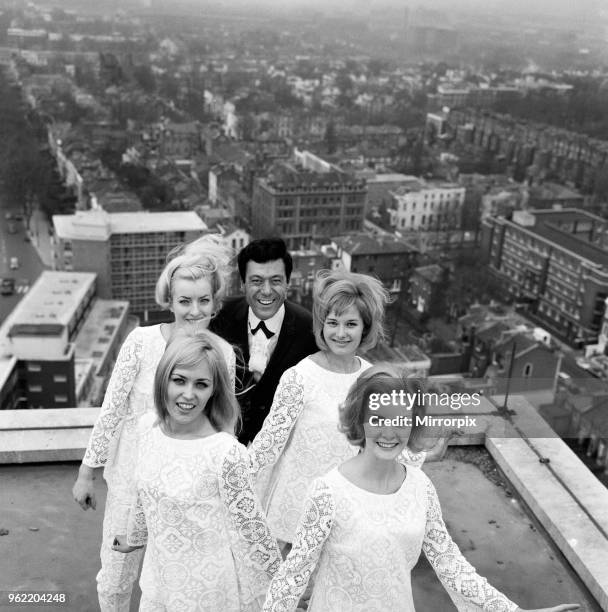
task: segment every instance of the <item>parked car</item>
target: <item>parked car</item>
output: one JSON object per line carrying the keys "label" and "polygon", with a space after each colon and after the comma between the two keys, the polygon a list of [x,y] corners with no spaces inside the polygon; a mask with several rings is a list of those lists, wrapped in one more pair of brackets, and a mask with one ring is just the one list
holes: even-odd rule
{"label": "parked car", "polygon": [[19,266],[19,261],[17,257],[11,257],[10,260],[10,264],[9,262],[10,269],[17,269]]}
{"label": "parked car", "polygon": [[15,280],[12,278],[5,278],[1,280],[0,289],[0,295],[13,295],[15,288]]}

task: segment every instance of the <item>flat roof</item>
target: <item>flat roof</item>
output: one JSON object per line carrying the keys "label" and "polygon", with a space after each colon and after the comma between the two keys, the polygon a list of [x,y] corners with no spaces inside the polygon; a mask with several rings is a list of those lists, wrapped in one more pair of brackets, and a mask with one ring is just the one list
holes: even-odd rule
{"label": "flat roof", "polygon": [[552,243],[555,248],[568,251],[603,267],[608,269],[608,251],[600,246],[593,244],[578,234],[574,234],[565,229],[558,227],[557,223],[561,221],[568,222],[578,221],[592,223],[606,228],[608,222],[601,218],[577,209],[551,210],[542,209],[529,211],[536,219],[534,226],[524,226],[514,221],[509,221],[512,226],[528,231]]}
{"label": "flat roof", "polygon": [[73,215],[53,215],[53,224],[57,235],[62,239],[77,239],[84,240],[89,239],[106,240],[114,234],[155,233],[190,231],[205,231],[207,226],[201,218],[193,211],[152,212],[148,211],[122,212],[111,213],[101,210],[91,210],[89,211],[79,211]]}
{"label": "flat roof", "polygon": [[110,300],[98,298],[94,304],[75,340],[75,359],[80,360],[90,360],[94,363],[96,370],[105,360],[108,350],[114,346],[113,339],[119,331],[122,321],[128,313],[129,302],[121,300]]}
{"label": "flat roof", "polygon": [[367,179],[368,183],[400,182],[403,181],[414,181],[418,180],[416,176],[402,174],[398,173],[388,173],[384,174],[378,174],[375,176]]}
{"label": "flat roof", "polygon": [[[542,526],[538,524],[484,448],[460,447],[449,450],[443,462],[425,464],[424,469],[436,487],[449,532],[462,552],[479,573],[516,603],[525,608],[535,608],[562,602],[577,601],[586,612],[600,612],[600,608],[580,583],[563,557],[554,547]],[[2,539],[5,557],[13,561],[5,564],[0,579],[0,590],[19,590],[58,591],[67,593],[68,602],[64,609],[82,612],[98,611],[95,576],[99,569],[99,550],[106,493],[105,483],[101,477],[96,479],[97,510],[84,512],[73,500],[70,491],[77,474],[78,463],[64,462],[45,464],[0,465],[0,479],[3,485],[0,501],[0,527],[9,531]],[[418,610],[453,610],[453,604],[422,554],[412,573],[413,596]],[[140,592],[136,583],[131,604],[131,611],[137,610]]]}
{"label": "flat roof", "polygon": [[81,304],[85,295],[95,282],[96,273],[82,272],[52,271],[44,270],[28,292],[14,310],[9,332],[10,336],[27,333],[33,326],[49,333],[59,333],[70,321],[74,313]]}
{"label": "flat roof", "polygon": [[350,235],[331,238],[332,242],[346,251],[351,254],[361,255],[380,254],[401,254],[413,252],[417,252],[419,250],[407,241],[392,234],[380,236],[373,236],[352,234]]}

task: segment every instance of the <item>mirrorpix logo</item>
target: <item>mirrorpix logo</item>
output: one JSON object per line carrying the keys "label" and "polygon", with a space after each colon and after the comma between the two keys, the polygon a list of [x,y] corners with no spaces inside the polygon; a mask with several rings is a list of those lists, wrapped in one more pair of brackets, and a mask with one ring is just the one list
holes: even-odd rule
{"label": "mirrorpix logo", "polygon": [[371,426],[382,426],[413,427],[411,425],[431,427],[452,427],[456,428],[471,427],[476,427],[477,423],[476,417],[472,417],[468,415],[415,415],[415,422],[411,415],[413,408],[418,405],[427,407],[438,406],[458,411],[463,408],[480,406],[481,400],[480,393],[442,393],[417,391],[412,393],[401,390],[393,390],[392,392],[380,393],[370,393],[368,401],[370,411],[376,412],[383,407],[401,407],[409,414],[401,414],[396,416],[384,417],[377,414],[371,414],[368,421]]}

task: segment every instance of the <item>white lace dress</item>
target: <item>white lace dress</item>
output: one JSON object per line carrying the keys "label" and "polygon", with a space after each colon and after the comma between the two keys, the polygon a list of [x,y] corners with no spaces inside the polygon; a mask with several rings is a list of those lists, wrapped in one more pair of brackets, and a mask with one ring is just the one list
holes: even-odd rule
{"label": "white lace dress", "polygon": [[[350,388],[361,373],[371,367],[370,363],[360,358],[360,368],[355,372],[347,374],[332,372],[322,367],[307,357],[284,373],[276,390],[272,407],[261,429],[248,449],[253,473],[256,477],[256,486],[274,536],[286,542],[292,542],[308,488],[313,479],[322,475],[358,453],[358,447],[351,445],[339,430],[339,406],[345,399]],[[401,462],[421,466],[426,456],[425,452],[415,453],[407,448],[401,456]]]}
{"label": "white lace dress", "polygon": [[349,389],[361,373],[372,365],[359,357],[361,367],[355,372],[346,374],[332,372],[315,363],[311,358],[307,357],[284,373],[276,390],[272,406],[262,428],[253,441],[249,449],[253,473],[257,476],[257,487],[273,534],[278,538],[287,542],[292,541],[308,487],[313,479],[324,474],[354,455],[357,451],[338,430],[338,406],[345,398]]}
{"label": "white lace dress", "polygon": [[[92,468],[104,466],[104,477],[116,496],[124,497],[132,488],[132,473],[135,457],[135,440],[138,420],[143,414],[154,411],[153,392],[153,383],[156,369],[166,346],[166,342],[161,332],[161,324],[152,326],[135,328],[127,337],[121,348],[113,370],[99,415],[94,426],[83,460],[84,464]],[[215,336],[227,363],[231,379],[234,383],[235,369],[235,355],[232,346],[224,340]],[[114,519],[111,528],[113,534],[125,532],[127,508],[113,510]]]}
{"label": "white lace dress", "polygon": [[126,541],[133,546],[147,543],[140,582],[142,593],[142,610],[164,610],[168,612],[230,612],[259,611],[270,581],[280,564],[280,555],[275,540],[271,535],[253,489],[246,449],[228,433],[218,433],[202,439],[188,440],[175,439],[164,434],[153,415],[146,415],[141,421],[135,477],[136,502],[131,504]]}
{"label": "white lace dress", "polygon": [[398,491],[389,495],[374,494],[357,487],[340,474],[337,468],[314,482],[305,501],[305,509],[290,553],[271,583],[263,612],[295,612],[299,599],[316,567],[314,587],[308,612],[414,612],[410,574],[422,549],[459,611],[513,612],[517,606],[494,588],[466,561],[446,530],[435,488],[427,476],[418,468],[409,465],[404,483]]}

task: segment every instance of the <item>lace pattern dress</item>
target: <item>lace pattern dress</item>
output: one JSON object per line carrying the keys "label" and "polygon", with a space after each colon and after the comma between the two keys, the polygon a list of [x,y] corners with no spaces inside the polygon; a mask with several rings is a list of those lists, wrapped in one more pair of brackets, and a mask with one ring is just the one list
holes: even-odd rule
{"label": "lace pattern dress", "polygon": [[[161,332],[161,324],[152,326],[135,328],[127,337],[121,348],[114,367],[99,415],[94,426],[83,460],[84,464],[92,468],[104,466],[104,477],[116,496],[125,497],[132,488],[132,468],[134,464],[137,423],[141,415],[154,411],[153,394],[153,384],[155,372],[166,346],[166,342]],[[231,379],[234,383],[235,371],[235,354],[231,345],[219,337],[215,336],[227,363]],[[116,509],[111,513],[115,518],[111,527],[113,534],[124,532],[128,508]]]}
{"label": "lace pattern dress", "polygon": [[403,484],[397,492],[389,495],[378,495],[361,489],[342,476],[337,468],[312,483],[292,549],[271,583],[263,610],[267,612],[294,612],[311,576],[315,570],[314,589],[308,607],[308,612],[414,612],[410,574],[422,550],[459,611],[513,612],[517,606],[494,588],[467,562],[446,530],[435,489],[428,477],[418,468],[410,466]]}
{"label": "lace pattern dress", "polygon": [[372,365],[359,357],[360,367],[355,373],[339,373],[328,371],[308,357],[283,373],[275,394],[273,404],[262,428],[249,447],[252,471],[256,478],[256,485],[273,534],[285,542],[292,542],[308,488],[313,479],[324,474],[354,455],[357,451],[338,430],[338,406],[345,398],[350,387],[361,373]]}
{"label": "lace pattern dress", "polygon": [[142,609],[176,611],[240,612],[259,611],[271,578],[279,566],[280,556],[275,540],[271,535],[253,489],[246,450],[234,437],[226,433],[218,433],[202,439],[187,440],[175,439],[164,434],[153,415],[147,415],[141,420],[138,457],[135,471],[136,501],[132,505],[128,523],[127,540],[130,545],[147,544],[140,582],[142,593]]}

